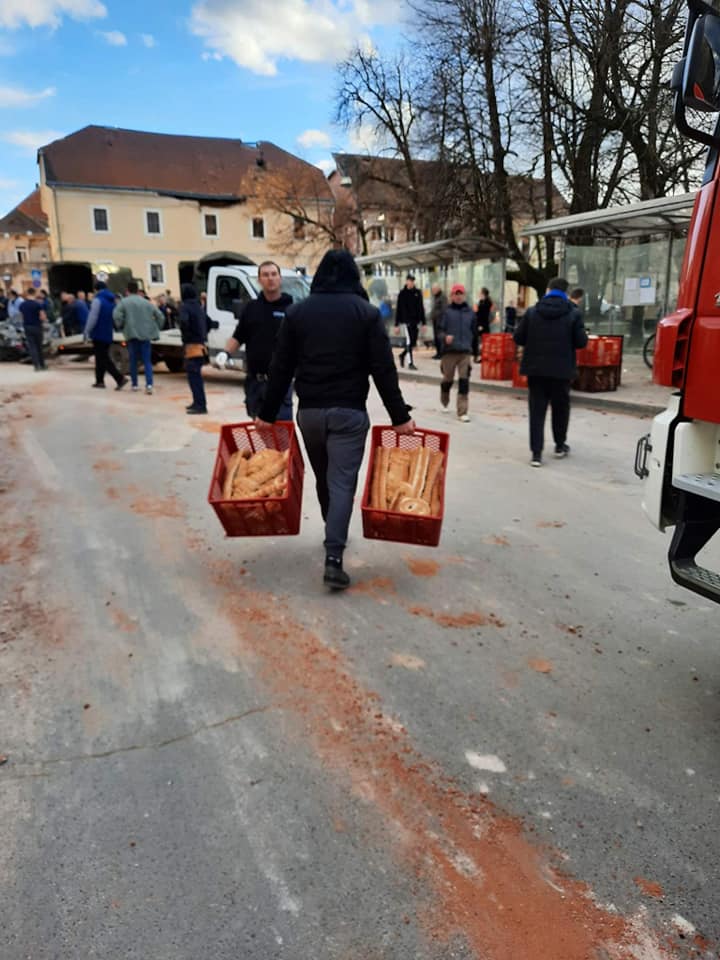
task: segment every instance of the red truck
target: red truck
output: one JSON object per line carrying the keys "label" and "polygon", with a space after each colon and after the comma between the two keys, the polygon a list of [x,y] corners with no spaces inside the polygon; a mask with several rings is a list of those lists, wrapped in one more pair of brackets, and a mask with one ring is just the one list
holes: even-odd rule
{"label": "red truck", "polygon": [[[720,120],[716,121],[713,133],[698,122],[697,113],[720,113],[720,0],[689,0],[689,16],[682,60],[675,67],[671,84],[675,97],[675,123],[681,133],[709,146],[703,185],[697,197],[690,226],[680,280],[677,308],[658,323],[652,376],[657,383],[674,389],[668,409],[654,419],[650,433],[637,443],[635,471],[645,481],[643,509],[660,530],[675,526],[668,557],[672,577],[679,585],[720,603],[720,574],[698,563],[697,558],[720,527]],[[694,126],[687,113],[695,111]]]}

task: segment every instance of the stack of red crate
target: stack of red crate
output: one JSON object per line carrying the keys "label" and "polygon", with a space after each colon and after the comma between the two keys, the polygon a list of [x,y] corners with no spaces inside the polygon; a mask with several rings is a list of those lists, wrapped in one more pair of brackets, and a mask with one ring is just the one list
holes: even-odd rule
{"label": "stack of red crate", "polygon": [[520,361],[515,361],[512,365],[512,383],[513,387],[524,388],[528,388],[528,383],[527,376],[520,374]]}
{"label": "stack of red crate", "polygon": [[482,345],[481,378],[488,380],[511,380],[513,363],[515,356],[515,344],[512,334],[502,333],[500,334],[487,334],[482,336]]}
{"label": "stack of red crate", "polygon": [[587,346],[577,352],[578,375],[572,385],[574,389],[587,392],[615,391],[620,381],[620,373],[622,357],[622,336],[599,336],[589,338]]}

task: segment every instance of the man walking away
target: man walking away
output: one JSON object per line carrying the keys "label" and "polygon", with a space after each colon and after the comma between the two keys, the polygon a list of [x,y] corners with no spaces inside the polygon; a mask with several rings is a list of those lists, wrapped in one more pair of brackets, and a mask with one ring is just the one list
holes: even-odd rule
{"label": "man walking away", "polygon": [[88,316],[88,309],[84,300],[79,300],[71,293],[64,291],[61,294],[62,310],[61,321],[66,336],[70,336],[80,334],[84,332]]}
{"label": "man walking away", "polygon": [[18,309],[22,318],[26,343],[35,371],[46,370],[43,354],[43,325],[47,320],[47,316],[43,307],[43,303],[36,299],[36,291],[32,288],[28,288],[25,299],[21,301]]}
{"label": "man walking away", "polygon": [[[287,308],[293,303],[292,297],[281,290],[282,277],[278,265],[269,260],[259,265],[257,277],[262,290],[257,299],[248,302],[243,306],[236,329],[226,345],[226,350],[217,355],[215,363],[220,369],[224,368],[230,354],[236,352],[244,342],[246,346],[247,375],[245,382],[247,416],[253,418],[257,416],[264,400],[271,362],[279,329],[285,318]],[[279,420],[292,420],[292,389],[290,384],[279,412]]]}
{"label": "man walking away", "polygon": [[192,403],[185,408],[188,415],[207,415],[207,406],[201,367],[207,362],[207,315],[198,298],[197,290],[193,284],[187,283],[181,286],[181,301],[178,320],[184,346],[185,360],[185,368],[192,395]]}
{"label": "man walking away", "polygon": [[103,281],[96,281],[94,288],[96,292],[92,302],[85,330],[85,340],[92,340],[95,359],[95,383],[91,386],[101,389],[105,388],[104,378],[106,372],[112,376],[116,383],[116,389],[121,390],[129,380],[116,367],[110,356],[110,348],[113,341],[113,312],[116,304],[115,296],[107,287]]}
{"label": "man walking away", "polygon": [[431,320],[433,331],[433,338],[435,349],[435,354],[431,359],[440,360],[442,355],[443,351],[442,339],[438,328],[439,322],[442,315],[448,304],[447,298],[444,293],[440,284],[436,282],[432,285],[431,290],[432,295]]}
{"label": "man walking away", "polygon": [[425,314],[422,293],[415,286],[415,278],[412,274],[408,274],[404,288],[399,292],[396,307],[396,323],[405,331],[405,346],[399,356],[401,366],[404,367],[405,357],[409,355],[409,369],[418,370],[413,361],[413,350],[417,344],[419,326],[425,323]]}
{"label": "man walking away", "polygon": [[138,361],[142,359],[146,383],[146,394],[152,394],[154,382],[153,378],[151,341],[159,339],[160,333],[164,318],[160,310],[151,302],[140,296],[138,282],[130,280],[127,285],[127,295],[113,310],[113,321],[115,329],[121,330],[127,343],[132,391],[138,391]]}
{"label": "man walking away", "polygon": [[365,299],[358,270],[350,252],[332,249],[325,254],[313,279],[310,297],[290,308],[279,334],[264,402],[255,424],[261,429],[273,423],[294,375],[299,404],[298,423],[315,476],[317,494],[325,527],[325,559],[324,583],[335,591],[349,586],[351,580],[343,568],[343,557],[369,422],[366,405],[371,375],[397,433],[411,434],[415,427],[399,388],[397,373],[387,331],[378,310]]}
{"label": "man walking away", "polygon": [[494,304],[490,296],[488,288],[482,287],[477,306],[477,319],[479,334],[480,336],[491,333],[491,315]]}
{"label": "man walking away", "polygon": [[471,307],[467,304],[465,287],[461,284],[454,284],[451,289],[451,301],[440,318],[438,326],[443,345],[443,352],[441,360],[441,402],[444,413],[449,409],[450,394],[456,371],[458,376],[457,411],[458,419],[465,423],[471,421],[468,413],[469,381],[473,356],[477,356],[478,346],[478,332],[477,319]]}
{"label": "man walking away", "polygon": [[552,410],[552,427],[556,458],[565,458],[571,450],[566,441],[570,414],[570,384],[576,372],[576,350],[585,347],[588,339],[579,311],[567,296],[568,281],[558,277],[549,281],[546,294],[536,305],[528,309],[518,323],[514,336],[515,342],[524,348],[520,371],[528,377],[528,393],[530,430],[531,466],[541,467],[544,442],[544,425],[548,404]]}

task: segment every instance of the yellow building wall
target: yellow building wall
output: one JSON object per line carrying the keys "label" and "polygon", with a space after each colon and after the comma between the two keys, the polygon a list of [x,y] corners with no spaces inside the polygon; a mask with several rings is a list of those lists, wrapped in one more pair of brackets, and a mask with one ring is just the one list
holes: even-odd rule
{"label": "yellow building wall", "polygon": [[[256,262],[268,259],[277,260],[282,267],[306,266],[311,271],[328,245],[308,243],[303,245],[288,243],[285,256],[277,247],[277,238],[288,236],[289,219],[272,211],[261,211],[250,202],[224,207],[204,205],[196,201],[157,196],[149,192],[88,190],[77,188],[50,188],[42,186],[43,208],[50,218],[52,258],[56,260],[85,261],[130,268],[134,276],[142,280],[150,296],[168,290],[178,297],[180,291],[178,269],[180,262],[196,260],[213,252],[230,251],[243,254]],[[93,210],[97,207],[107,208],[109,232],[94,231]],[[153,236],[146,231],[146,211],[159,211],[162,233]],[[218,236],[204,236],[204,217],[205,213],[217,216]],[[265,238],[253,238],[253,217],[264,218]],[[164,278],[162,282],[152,282],[150,264],[163,264]]]}

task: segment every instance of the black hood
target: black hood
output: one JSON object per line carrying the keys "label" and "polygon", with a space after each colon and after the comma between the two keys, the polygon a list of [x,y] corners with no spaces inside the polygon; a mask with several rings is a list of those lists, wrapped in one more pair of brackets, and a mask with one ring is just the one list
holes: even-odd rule
{"label": "black hood", "polygon": [[565,316],[573,310],[574,306],[570,300],[564,297],[556,295],[545,295],[536,305],[536,310],[541,316],[549,319],[555,317]]}
{"label": "black hood", "polygon": [[367,299],[367,295],[361,284],[359,272],[352,255],[347,250],[330,250],[324,256],[315,272],[311,287],[311,293],[352,293]]}
{"label": "black hood", "polygon": [[181,285],[181,298],[183,301],[190,300],[194,300],[198,298],[198,294],[195,286],[191,283],[185,283]]}

